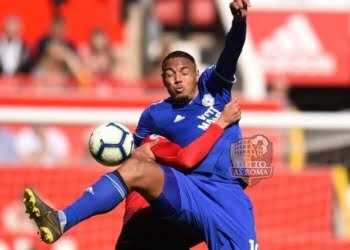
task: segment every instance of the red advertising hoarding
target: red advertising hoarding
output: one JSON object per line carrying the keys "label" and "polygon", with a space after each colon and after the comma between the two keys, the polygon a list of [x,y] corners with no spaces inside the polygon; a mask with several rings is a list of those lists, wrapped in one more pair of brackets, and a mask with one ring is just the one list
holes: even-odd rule
{"label": "red advertising hoarding", "polygon": [[262,10],[252,11],[249,17],[249,28],[252,38],[254,46],[261,64],[265,71],[268,81],[271,82],[275,76],[286,76],[293,85],[346,86],[350,85],[349,40],[349,21],[350,13],[338,11],[322,11],[300,10],[296,11],[288,10]]}

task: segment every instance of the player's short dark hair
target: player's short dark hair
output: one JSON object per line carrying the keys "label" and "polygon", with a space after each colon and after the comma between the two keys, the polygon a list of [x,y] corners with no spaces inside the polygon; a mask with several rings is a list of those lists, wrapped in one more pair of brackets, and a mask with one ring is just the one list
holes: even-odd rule
{"label": "player's short dark hair", "polygon": [[196,65],[196,63],[194,57],[188,53],[183,51],[174,51],[170,53],[163,59],[162,64],[162,69],[163,71],[166,62],[171,59],[176,58],[185,58],[189,60],[195,65]]}

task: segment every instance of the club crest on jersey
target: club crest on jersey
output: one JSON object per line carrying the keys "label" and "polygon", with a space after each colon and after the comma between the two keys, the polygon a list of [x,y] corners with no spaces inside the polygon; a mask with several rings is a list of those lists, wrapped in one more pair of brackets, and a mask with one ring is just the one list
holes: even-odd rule
{"label": "club crest on jersey", "polygon": [[205,106],[209,107],[214,105],[215,103],[215,98],[210,94],[205,94],[202,99],[202,105]]}

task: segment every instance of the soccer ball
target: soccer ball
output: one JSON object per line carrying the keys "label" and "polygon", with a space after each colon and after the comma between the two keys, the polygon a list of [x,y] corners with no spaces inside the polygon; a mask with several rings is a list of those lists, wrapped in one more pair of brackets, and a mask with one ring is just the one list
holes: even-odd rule
{"label": "soccer ball", "polygon": [[126,127],[119,123],[114,122],[101,125],[94,129],[89,139],[89,149],[90,153],[95,160],[100,163],[106,166],[114,166],[118,165],[125,160],[130,157],[131,154],[134,147],[134,143],[132,134]]}

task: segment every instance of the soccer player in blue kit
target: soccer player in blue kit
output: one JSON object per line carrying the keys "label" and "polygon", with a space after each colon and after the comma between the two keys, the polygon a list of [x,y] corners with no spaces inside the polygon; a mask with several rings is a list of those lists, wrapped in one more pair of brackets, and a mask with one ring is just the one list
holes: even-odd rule
{"label": "soccer player in blue kit", "polygon": [[[119,204],[131,191],[136,191],[146,198],[153,208],[162,217],[179,226],[196,230],[202,233],[209,249],[257,249],[254,218],[252,204],[243,191],[246,185],[240,177],[231,175],[232,162],[230,155],[230,145],[242,138],[239,124],[232,124],[225,129],[223,134],[206,156],[200,163],[184,172],[157,162],[151,150],[153,143],[147,143],[137,149],[132,155],[120,168],[103,176],[95,183],[75,202],[58,213],[44,204],[32,190],[26,189],[24,193],[26,208],[37,224],[43,240],[48,243],[54,242],[67,230],[78,223],[96,214],[108,212]],[[142,114],[134,136],[136,144],[140,144],[142,140],[151,134],[161,135],[184,147],[202,135],[207,128],[219,118],[225,106],[231,99],[231,89],[235,79],[234,75],[238,58],[244,45],[246,30],[246,17],[249,0],[233,0],[229,6],[234,17],[231,28],[226,37],[226,43],[217,63],[203,72],[200,77],[193,57],[184,52],[178,51],[172,52],[163,60],[162,77],[170,97],[147,108]],[[60,224],[60,229],[52,226]]]}

